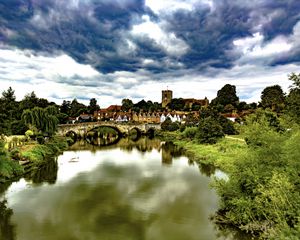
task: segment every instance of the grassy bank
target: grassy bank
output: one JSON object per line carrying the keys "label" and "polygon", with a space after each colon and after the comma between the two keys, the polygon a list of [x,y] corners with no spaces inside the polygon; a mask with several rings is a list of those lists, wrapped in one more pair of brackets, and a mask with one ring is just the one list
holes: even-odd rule
{"label": "grassy bank", "polygon": [[213,186],[220,197],[220,204],[219,209],[214,217],[215,222],[222,226],[229,227],[233,226],[260,239],[299,239],[300,231],[300,189],[299,174],[300,168],[299,161],[300,153],[299,149],[300,135],[300,131],[299,127],[295,126],[291,130],[283,131],[278,131],[278,128],[268,125],[264,119],[247,124],[244,133],[247,139],[247,143],[239,136],[228,136],[219,140],[216,144],[211,145],[203,144],[199,144],[197,140],[192,138],[186,138],[179,132],[165,132],[161,134],[162,139],[166,141],[172,141],[177,145],[185,149],[187,154],[192,160],[201,162],[203,164],[211,164],[227,173],[229,177],[228,180],[220,179],[215,179]]}
{"label": "grassy bank", "polygon": [[191,160],[199,162],[203,164],[211,164],[220,169],[228,173],[230,173],[233,167],[235,160],[245,154],[247,147],[241,136],[235,136],[233,137],[229,136],[222,139],[215,144],[199,144],[197,141],[181,137],[180,132],[161,132],[160,137],[165,141],[171,141],[180,147],[184,149],[187,155]]}
{"label": "grassy bank", "polygon": [[[21,176],[26,172],[30,171],[31,168],[37,167],[45,163],[50,156],[55,156],[68,147],[67,140],[64,138],[55,137],[50,140],[44,144],[39,144],[35,141],[29,142],[24,145],[13,148],[11,151],[7,151],[4,147],[4,142],[1,146],[0,157],[0,182],[10,181],[15,179]],[[20,163],[25,164],[20,166]]]}

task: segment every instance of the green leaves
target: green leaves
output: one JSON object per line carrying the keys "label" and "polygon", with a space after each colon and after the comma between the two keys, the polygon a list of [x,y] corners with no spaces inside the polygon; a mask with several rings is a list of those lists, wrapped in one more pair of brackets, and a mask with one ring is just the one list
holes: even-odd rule
{"label": "green leaves", "polygon": [[59,122],[56,116],[58,112],[57,108],[53,106],[50,106],[44,109],[39,107],[34,107],[32,110],[28,109],[23,111],[22,118],[24,120],[25,124],[34,126],[37,130],[43,134],[52,135],[55,133],[57,126],[58,122]]}
{"label": "green leaves", "polygon": [[220,212],[225,219],[225,222],[232,224],[243,230],[254,233],[263,239],[295,239],[300,234],[299,227],[300,221],[299,217],[300,213],[300,182],[299,178],[300,166],[300,153],[299,149],[300,137],[300,133],[299,128],[292,128],[288,131],[281,128],[280,120],[275,117],[269,111],[258,111],[257,114],[248,117],[244,129],[244,134],[247,139],[248,147],[246,154],[237,158],[234,162],[233,168],[229,174],[229,181],[215,184],[222,201]]}

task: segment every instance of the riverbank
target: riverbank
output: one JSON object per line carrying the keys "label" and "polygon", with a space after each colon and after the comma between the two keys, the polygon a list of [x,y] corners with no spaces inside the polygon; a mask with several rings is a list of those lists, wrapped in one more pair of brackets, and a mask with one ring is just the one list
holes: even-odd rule
{"label": "riverbank", "polygon": [[247,146],[244,140],[238,136],[227,136],[221,139],[215,144],[200,144],[195,141],[181,137],[180,133],[176,132],[160,132],[159,137],[164,141],[171,141],[179,147],[183,149],[188,157],[192,160],[206,165],[212,165],[221,170],[227,173],[231,172],[235,161],[238,157],[242,155],[246,152]]}
{"label": "riverbank", "polygon": [[4,149],[4,145],[1,149],[2,156],[0,163],[0,184],[7,182],[12,181],[21,177],[25,174],[30,172],[46,163],[49,158],[57,155],[68,147],[67,139],[60,137],[54,137],[43,144],[39,144],[35,141],[32,141],[20,146],[18,146],[8,151]]}
{"label": "riverbank", "polygon": [[200,144],[195,140],[184,138],[182,134],[178,132],[164,132],[159,136],[166,141],[171,141],[185,150],[187,155],[194,161],[215,166],[225,172],[228,176],[228,180],[220,179],[215,179],[213,186],[220,197],[220,207],[213,218],[216,223],[223,228],[231,227],[235,227],[250,235],[255,239],[298,239],[300,232],[300,221],[299,217],[300,209],[299,198],[300,194],[299,183],[299,150],[300,132],[298,128],[294,127],[292,131],[278,132],[268,125],[258,124],[253,124],[246,127],[247,144],[238,136],[231,136],[220,139],[217,143],[212,145]]}

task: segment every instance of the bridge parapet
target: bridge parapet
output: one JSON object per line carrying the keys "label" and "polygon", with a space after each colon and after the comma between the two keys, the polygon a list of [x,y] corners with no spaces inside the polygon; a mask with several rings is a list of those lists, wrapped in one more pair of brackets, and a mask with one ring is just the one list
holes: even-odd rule
{"label": "bridge parapet", "polygon": [[57,135],[64,136],[68,134],[66,133],[72,132],[76,134],[78,136],[84,137],[90,131],[99,127],[108,127],[115,128],[119,133],[127,135],[132,129],[136,129],[140,131],[141,133],[145,133],[150,129],[151,129],[155,130],[160,129],[160,124],[153,124],[145,123],[141,124],[131,123],[130,122],[126,123],[106,122],[90,122],[86,123],[68,124],[64,124],[58,125]]}

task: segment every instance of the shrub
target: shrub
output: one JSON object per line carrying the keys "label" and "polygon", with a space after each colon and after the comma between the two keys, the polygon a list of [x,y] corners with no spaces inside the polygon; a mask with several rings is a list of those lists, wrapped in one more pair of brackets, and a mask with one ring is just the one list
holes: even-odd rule
{"label": "shrub", "polygon": [[25,135],[28,139],[33,137],[34,135],[33,131],[31,130],[27,130],[25,133]]}
{"label": "shrub", "polygon": [[217,142],[217,140],[225,136],[222,130],[222,126],[220,125],[218,121],[217,121],[211,117],[207,117],[199,122],[197,138],[200,143],[206,143],[213,144]]}
{"label": "shrub", "polygon": [[196,135],[198,132],[198,128],[196,127],[188,127],[183,131],[182,136],[185,138],[192,139],[196,137]]}
{"label": "shrub", "polygon": [[45,140],[43,136],[37,136],[36,139],[39,144],[44,144],[45,142]]}

